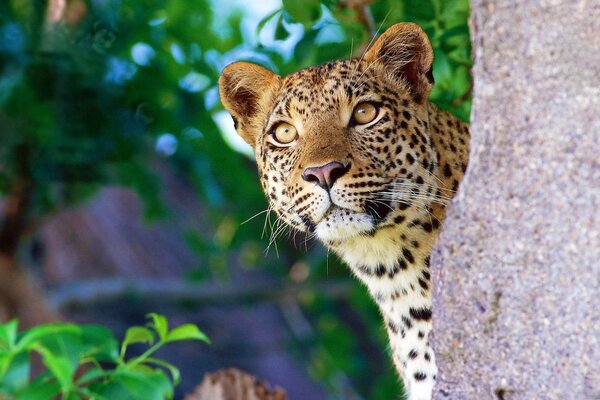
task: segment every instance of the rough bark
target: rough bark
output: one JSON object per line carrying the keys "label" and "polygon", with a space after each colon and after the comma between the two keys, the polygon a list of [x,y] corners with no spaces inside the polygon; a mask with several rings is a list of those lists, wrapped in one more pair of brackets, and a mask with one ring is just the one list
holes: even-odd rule
{"label": "rough bark", "polygon": [[440,371],[435,399],[600,399],[600,57],[600,5],[598,1],[562,0],[529,2],[472,0],[472,35],[474,54],[474,99],[472,117],[472,144],[470,165],[458,195],[450,208],[433,260],[434,278],[435,344]]}

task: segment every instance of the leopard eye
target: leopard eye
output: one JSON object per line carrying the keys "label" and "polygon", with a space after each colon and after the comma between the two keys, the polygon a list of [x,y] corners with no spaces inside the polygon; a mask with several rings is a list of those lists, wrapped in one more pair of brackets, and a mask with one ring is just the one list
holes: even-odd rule
{"label": "leopard eye", "polygon": [[372,122],[376,117],[378,113],[378,109],[373,103],[369,102],[363,102],[358,104],[355,108],[353,112],[352,117],[355,122],[360,125],[366,124]]}
{"label": "leopard eye", "polygon": [[296,128],[292,125],[288,123],[282,122],[274,127],[272,131],[272,136],[275,142],[279,144],[285,145],[289,144],[297,139],[298,135]]}

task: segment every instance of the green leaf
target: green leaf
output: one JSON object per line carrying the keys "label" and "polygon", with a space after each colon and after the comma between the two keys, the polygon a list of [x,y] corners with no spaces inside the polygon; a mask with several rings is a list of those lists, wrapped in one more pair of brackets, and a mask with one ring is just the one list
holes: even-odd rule
{"label": "green leaf", "polygon": [[81,328],[73,324],[55,323],[43,325],[37,326],[23,333],[17,344],[17,348],[20,350],[29,350],[40,342],[44,342],[55,338],[58,336],[70,334],[81,334]]}
{"label": "green leaf", "polygon": [[35,350],[42,355],[43,362],[58,381],[63,392],[69,390],[74,386],[72,381],[75,370],[67,354],[56,354],[42,346],[38,346]]}
{"label": "green leaf", "polygon": [[146,374],[132,373],[122,376],[121,381],[123,384],[132,395],[136,396],[142,400],[161,400],[166,397],[170,399],[173,395],[173,387],[170,381],[162,371],[155,371],[153,374]]}
{"label": "green leaf", "polygon": [[465,36],[465,37],[468,42],[470,33],[467,25],[459,25],[447,30],[439,37],[440,41],[444,41],[455,36],[459,36],[461,35]]}
{"label": "green leaf", "polygon": [[302,1],[296,0],[283,0],[283,8],[295,22],[298,22],[304,24],[306,28],[319,19],[321,15],[321,6],[319,0],[306,0]]}
{"label": "green leaf", "polygon": [[120,369],[114,373],[110,380],[92,385],[91,384],[89,390],[100,395],[110,399],[149,400],[162,400],[166,398],[172,398],[173,394],[173,387],[170,381],[163,371],[155,370],[150,373],[144,371],[125,369]]}
{"label": "green leaf", "polygon": [[88,384],[92,382],[100,379],[109,376],[112,371],[105,371],[98,367],[93,367],[88,370],[82,375],[77,380],[77,385],[80,386]]}
{"label": "green leaf", "polygon": [[171,374],[174,385],[178,385],[180,382],[181,378],[180,373],[178,368],[177,368],[172,364],[165,361],[153,358],[149,358],[145,361],[148,363],[153,363],[157,365],[167,369]]}
{"label": "green leaf", "polygon": [[170,331],[167,335],[166,339],[166,343],[177,341],[186,340],[199,340],[210,344],[210,340],[195,324],[184,324]]}
{"label": "green leaf", "polygon": [[97,325],[81,325],[82,343],[80,357],[93,357],[95,360],[109,362],[116,362],[118,357],[118,343],[111,330],[105,327]]}
{"label": "green leaf", "polygon": [[269,14],[260,21],[256,29],[256,35],[259,35],[262,30],[268,21],[269,21],[283,10],[279,9],[276,9],[276,10]]}
{"label": "green leaf", "polygon": [[123,356],[128,345],[138,343],[145,343],[151,345],[154,341],[154,335],[151,330],[147,328],[139,326],[135,326],[128,329],[125,336],[121,346],[121,356]]}
{"label": "green leaf", "polygon": [[54,400],[61,390],[61,386],[50,374],[46,372],[35,379],[32,383],[22,390],[17,393],[15,399],[39,400]]}
{"label": "green leaf", "polygon": [[450,78],[452,73],[451,68],[449,64],[448,58],[446,57],[445,53],[441,51],[436,51],[434,48],[434,59],[433,72],[435,79],[437,83],[442,84]]}
{"label": "green leaf", "polygon": [[283,24],[283,17],[280,15],[278,19],[274,36],[275,41],[276,40],[284,40],[288,38],[289,37],[289,33]]}
{"label": "green leaf", "polygon": [[16,341],[17,335],[18,321],[15,319],[0,325],[0,349],[4,348],[9,349],[15,348]]}
{"label": "green leaf", "polygon": [[[2,376],[0,376],[0,388],[5,389],[12,393],[14,393],[26,387],[29,382],[30,364],[30,355],[26,352],[17,353],[11,360],[6,360],[11,363],[7,366],[6,373]],[[1,364],[0,362],[0,371],[2,371]]]}
{"label": "green leaf", "polygon": [[1,384],[4,375],[8,369],[12,360],[13,355],[7,352],[1,351],[0,352],[0,382]]}
{"label": "green leaf", "polygon": [[146,316],[152,320],[149,324],[149,326],[156,330],[157,334],[158,334],[161,341],[164,341],[167,335],[168,331],[168,322],[166,318],[162,315],[155,313],[151,313]]}
{"label": "green leaf", "polygon": [[319,29],[312,29],[304,33],[303,37],[296,45],[294,51],[294,59],[297,63],[301,64],[306,58],[312,49],[314,49],[315,40],[320,31]]}

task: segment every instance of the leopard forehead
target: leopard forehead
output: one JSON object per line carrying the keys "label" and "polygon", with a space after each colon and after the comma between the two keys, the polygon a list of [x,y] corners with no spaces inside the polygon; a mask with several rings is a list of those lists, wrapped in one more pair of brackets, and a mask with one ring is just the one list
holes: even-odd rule
{"label": "leopard forehead", "polygon": [[[395,80],[372,64],[356,60],[331,62],[299,71],[285,78],[262,125],[263,131],[255,146],[261,181],[273,209],[289,224],[301,230],[316,231],[323,240],[343,239],[353,233],[364,233],[399,220],[401,212],[408,215],[413,210],[407,210],[409,202],[423,210],[429,206],[428,202],[418,200],[435,196],[436,186],[434,179],[436,156],[429,136],[426,105],[415,102],[401,81]],[[307,169],[322,166],[332,162],[347,166],[347,172],[327,191],[304,179]],[[378,115],[371,125],[363,127],[349,127],[350,116],[355,105],[363,100],[378,103]],[[287,147],[276,147],[269,139],[274,127],[282,121],[294,125],[301,135],[295,144]],[[400,192],[406,199],[397,198]]]}
{"label": "leopard forehead", "polygon": [[322,118],[333,112],[339,112],[344,106],[351,105],[353,101],[366,99],[377,100],[379,96],[390,96],[395,97],[400,93],[405,93],[407,100],[410,96],[402,83],[396,79],[390,79],[380,66],[357,59],[351,60],[341,60],[329,62],[319,66],[310,67],[291,74],[284,78],[279,92],[274,101],[275,106],[270,114],[282,115],[294,113],[299,118]]}

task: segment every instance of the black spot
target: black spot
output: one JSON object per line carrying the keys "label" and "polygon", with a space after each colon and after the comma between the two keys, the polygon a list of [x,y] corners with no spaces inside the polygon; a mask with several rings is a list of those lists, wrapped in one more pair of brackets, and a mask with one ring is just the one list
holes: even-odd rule
{"label": "black spot", "polygon": [[418,352],[415,350],[413,349],[412,348],[408,354],[408,357],[412,359],[414,359],[418,357]]}
{"label": "black spot", "polygon": [[413,264],[415,260],[412,254],[409,249],[403,248],[402,247],[402,252],[405,258],[409,263]]}
{"label": "black spot", "polygon": [[388,276],[391,280],[400,270],[400,267],[398,265],[394,265],[394,267],[388,272]]}
{"label": "black spot", "polygon": [[421,278],[418,279],[419,284],[424,290],[428,290],[428,285],[426,281],[425,281]]}
{"label": "black spot", "polygon": [[403,222],[406,218],[405,216],[401,215],[394,217],[394,222],[395,224],[399,224]]}
{"label": "black spot", "polygon": [[424,260],[424,262],[427,268],[428,267],[430,266],[430,256],[427,256]]}
{"label": "black spot", "polygon": [[382,222],[389,213],[392,209],[387,201],[380,200],[376,202],[368,199],[365,203],[365,210],[367,214],[371,215],[374,219],[376,223]]}
{"label": "black spot", "polygon": [[421,372],[416,372],[414,375],[415,380],[420,381],[422,381],[426,379],[427,377],[425,373]]}
{"label": "black spot", "polygon": [[398,333],[398,328],[393,321],[388,321],[388,327],[392,333],[393,332],[394,334]]}
{"label": "black spot", "polygon": [[414,157],[409,153],[408,153],[406,157],[407,161],[412,165],[415,161]]}
{"label": "black spot", "polygon": [[411,307],[409,310],[410,315],[415,319],[419,320],[423,320],[427,321],[431,319],[432,315],[431,309],[429,308],[424,308],[416,309]]}
{"label": "black spot", "polygon": [[418,333],[418,337],[419,339],[423,339],[425,337],[425,333],[423,331],[419,331]]}
{"label": "black spot", "polygon": [[427,232],[431,232],[433,229],[433,227],[431,223],[424,223],[421,225],[423,229]]}
{"label": "black spot", "polygon": [[401,258],[398,262],[398,267],[399,265],[400,269],[405,270],[407,269],[407,265],[405,261],[402,259]]}
{"label": "black spot", "polygon": [[308,231],[312,233],[315,229],[315,226],[310,220],[307,216],[302,216],[301,218]]}
{"label": "black spot", "polygon": [[387,272],[385,266],[381,264],[380,264],[375,268],[375,272],[374,270],[376,276],[381,277]]}
{"label": "black spot", "polygon": [[412,322],[408,317],[404,316],[402,316],[402,320],[407,330],[412,328]]}
{"label": "black spot", "polygon": [[448,163],[446,163],[444,167],[444,173],[445,177],[449,177],[452,176],[452,172],[450,167]]}
{"label": "black spot", "polygon": [[430,354],[426,352],[424,355],[424,359],[429,362],[431,359],[430,355],[428,355]]}

